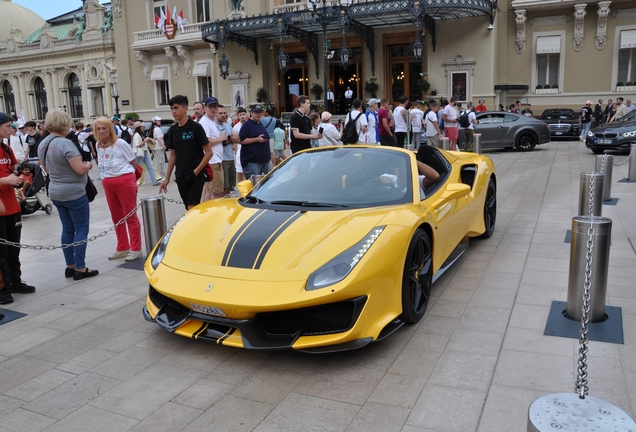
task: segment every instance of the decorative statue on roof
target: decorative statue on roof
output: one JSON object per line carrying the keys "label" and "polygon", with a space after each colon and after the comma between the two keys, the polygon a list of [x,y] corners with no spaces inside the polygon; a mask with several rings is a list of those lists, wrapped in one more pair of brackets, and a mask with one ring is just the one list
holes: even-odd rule
{"label": "decorative statue on roof", "polygon": [[243,10],[243,0],[231,0],[231,5],[232,11],[239,11]]}
{"label": "decorative statue on roof", "polygon": [[75,45],[82,41],[82,37],[84,30],[86,26],[85,17],[81,16],[78,19],[78,17],[74,15],[74,19],[73,23],[77,29],[74,34],[75,41]]}
{"label": "decorative statue on roof", "polygon": [[103,37],[109,31],[107,30],[113,29],[113,22],[112,11],[108,10],[105,14],[104,19],[104,24],[100,27]]}

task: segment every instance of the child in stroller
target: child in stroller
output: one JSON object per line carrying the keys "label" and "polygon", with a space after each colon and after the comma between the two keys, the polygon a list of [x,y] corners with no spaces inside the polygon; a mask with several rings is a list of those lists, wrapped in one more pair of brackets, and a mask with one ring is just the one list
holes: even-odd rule
{"label": "child in stroller", "polygon": [[46,194],[46,189],[48,185],[48,178],[40,166],[32,163],[24,162],[20,167],[21,172],[20,175],[24,182],[22,186],[16,190],[16,194],[21,206],[21,214],[26,215],[31,214],[38,210],[44,210],[48,216],[52,213],[53,208],[51,203],[44,203],[41,196]]}

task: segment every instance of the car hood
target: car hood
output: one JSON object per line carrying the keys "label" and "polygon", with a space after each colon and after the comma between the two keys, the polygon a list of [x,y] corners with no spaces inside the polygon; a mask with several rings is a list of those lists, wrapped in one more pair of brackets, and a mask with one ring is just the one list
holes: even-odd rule
{"label": "car hood", "polygon": [[619,133],[632,131],[636,130],[636,121],[631,121],[627,122],[615,122],[604,124],[592,129],[592,132],[597,133],[605,132],[609,131]]}
{"label": "car hood", "polygon": [[283,207],[272,208],[244,206],[235,199],[220,199],[202,204],[187,213],[186,217],[174,228],[162,264],[177,270],[195,274],[249,280],[305,280],[308,274],[363,239],[373,228],[379,225],[387,213],[387,207],[358,209],[308,210],[291,207],[287,209]]}

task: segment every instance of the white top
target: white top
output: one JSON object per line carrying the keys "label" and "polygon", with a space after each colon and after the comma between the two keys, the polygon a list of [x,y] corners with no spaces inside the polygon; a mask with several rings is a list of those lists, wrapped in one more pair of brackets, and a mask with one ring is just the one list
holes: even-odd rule
{"label": "white top", "polygon": [[369,143],[377,143],[377,136],[376,130],[377,128],[375,115],[371,112],[370,111],[367,120],[367,138],[366,142]]}
{"label": "white top", "polygon": [[404,107],[398,105],[398,106],[394,108],[393,112],[393,116],[395,127],[395,132],[407,132],[408,130],[407,126],[407,122],[405,118],[406,113]]}
{"label": "white top", "polygon": [[353,97],[353,91],[351,90],[346,90],[345,93],[345,98],[348,98],[349,99]]}
{"label": "white top", "polygon": [[318,144],[319,147],[325,146],[329,146],[342,145],[342,142],[340,140],[340,133],[336,127],[332,123],[328,122],[329,123],[320,123],[319,128],[322,127],[323,129],[323,138],[319,139]]}
{"label": "white top", "polygon": [[411,131],[420,133],[422,130],[422,123],[424,112],[419,109],[415,108],[410,111],[411,123]]}
{"label": "white top", "polygon": [[438,123],[438,114],[432,111],[429,111],[425,118],[426,126],[426,136],[428,137],[432,137],[438,135],[438,133],[434,125],[434,123]]}
{"label": "white top", "polygon": [[134,132],[132,138],[132,149],[136,157],[144,157],[145,152],[147,148],[145,144],[142,146],[145,140],[146,139],[139,134],[140,133]]}
{"label": "white top", "polygon": [[457,128],[458,126],[457,122],[447,122],[446,120],[457,120],[458,116],[457,108],[449,104],[443,109],[443,114],[446,114],[446,119],[444,123],[444,128]]}
{"label": "white top", "polygon": [[131,163],[135,158],[133,151],[128,143],[122,139],[118,139],[115,144],[106,148],[101,148],[98,144],[98,166],[101,179],[108,178],[117,177],[125,174],[132,173],[135,171]]}
{"label": "white top", "polygon": [[474,111],[470,111],[468,115],[469,124],[468,129],[474,130],[475,125],[476,121],[476,115]]}
{"label": "white top", "polygon": [[628,106],[626,104],[627,110],[628,114],[629,113],[633,111],[634,110],[636,110],[636,105],[634,105],[633,103]]}
{"label": "white top", "polygon": [[368,123],[366,118],[365,113],[360,113],[360,111],[352,110],[346,117],[345,122],[345,126],[351,120],[355,120],[357,117],[356,125],[356,129],[359,135],[358,142],[361,143],[367,143],[367,132],[362,130],[362,126],[367,126]]}
{"label": "white top", "polygon": [[333,101],[334,99],[334,93],[330,91],[328,91],[327,94],[327,98],[329,101]]}
{"label": "white top", "polygon": [[153,138],[156,142],[155,150],[165,150],[164,135],[164,134],[160,127],[155,125],[153,129]]}
{"label": "white top", "polygon": [[[211,139],[218,139],[220,135],[217,127],[214,120],[210,119],[206,114],[200,120],[200,124],[205,131],[207,137]],[[219,143],[212,146],[213,155],[209,162],[211,164],[222,163],[223,159],[223,147],[222,142]]]}
{"label": "white top", "polygon": [[9,140],[11,149],[12,149],[18,163],[22,163],[25,159],[26,155],[27,155],[29,150],[29,146],[25,139],[17,135],[11,135]]}

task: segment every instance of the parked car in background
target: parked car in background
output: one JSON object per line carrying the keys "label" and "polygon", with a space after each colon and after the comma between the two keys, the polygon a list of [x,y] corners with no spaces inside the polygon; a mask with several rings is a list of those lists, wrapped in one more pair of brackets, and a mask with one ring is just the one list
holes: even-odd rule
{"label": "parked car in background", "polygon": [[550,128],[550,133],[552,138],[565,137],[578,139],[580,136],[580,131],[579,120],[580,114],[571,109],[555,108],[557,109],[548,109],[543,112],[539,119],[547,123]]}
{"label": "parked car in background", "polygon": [[[164,134],[165,136],[165,134],[170,127],[174,122],[174,120],[172,119],[162,119],[161,122],[160,128]],[[145,121],[145,132],[147,136],[149,131],[153,123],[152,121]]]}
{"label": "parked car in background", "polygon": [[475,127],[475,133],[482,134],[481,143],[482,148],[509,148],[513,147],[521,151],[530,151],[534,149],[536,145],[550,143],[550,132],[549,125],[542,121],[534,118],[512,113],[493,111],[479,113],[476,116],[478,123]]}
{"label": "parked car in background", "polygon": [[599,154],[609,149],[614,150],[630,150],[630,144],[636,144],[636,111],[633,111],[614,122],[601,125],[589,131],[585,141],[586,147],[590,148],[595,154]]}

